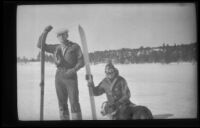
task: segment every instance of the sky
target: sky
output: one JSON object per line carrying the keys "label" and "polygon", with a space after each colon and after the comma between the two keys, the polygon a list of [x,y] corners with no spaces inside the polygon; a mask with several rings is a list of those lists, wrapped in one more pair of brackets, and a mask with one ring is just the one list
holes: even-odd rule
{"label": "sky", "polygon": [[80,36],[78,30],[78,25],[82,26],[85,32],[89,52],[108,50],[127,48],[151,47],[160,46],[164,43],[169,45],[180,44],[186,44],[196,42],[196,18],[195,5],[191,3],[177,4],[176,3],[170,4],[162,3],[164,4],[70,4],[48,5],[20,5],[17,9],[17,57],[36,58],[39,50],[36,46],[39,37],[46,26],[50,25],[54,27],[49,33],[46,40],[46,44],[58,44],[59,42],[56,36],[56,32],[65,28],[69,30],[69,40],[78,43],[81,47]]}

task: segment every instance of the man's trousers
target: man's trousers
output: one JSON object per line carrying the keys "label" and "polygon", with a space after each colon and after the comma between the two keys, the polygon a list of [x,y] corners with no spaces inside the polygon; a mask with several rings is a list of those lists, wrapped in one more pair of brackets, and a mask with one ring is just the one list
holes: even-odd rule
{"label": "man's trousers", "polygon": [[82,118],[80,105],[79,100],[79,94],[78,87],[77,74],[72,75],[74,76],[68,77],[66,75],[64,70],[57,69],[56,74],[55,80],[55,84],[57,95],[59,107],[60,115],[60,119],[63,120],[68,120],[70,119],[68,105],[68,98],[71,106],[71,114],[72,120],[81,120]]}

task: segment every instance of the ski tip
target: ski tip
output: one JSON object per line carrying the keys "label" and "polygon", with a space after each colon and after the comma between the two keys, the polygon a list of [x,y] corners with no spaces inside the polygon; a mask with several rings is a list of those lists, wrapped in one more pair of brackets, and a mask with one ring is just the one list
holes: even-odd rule
{"label": "ski tip", "polygon": [[83,28],[79,25],[79,28],[78,28],[80,32],[84,33],[83,32]]}

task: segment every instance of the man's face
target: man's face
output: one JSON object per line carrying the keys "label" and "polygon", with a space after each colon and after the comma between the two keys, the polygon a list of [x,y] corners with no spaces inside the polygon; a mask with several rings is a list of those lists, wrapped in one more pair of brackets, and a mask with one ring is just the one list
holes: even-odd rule
{"label": "man's face", "polygon": [[64,33],[62,34],[57,36],[58,40],[62,43],[66,42],[68,38],[68,33]]}
{"label": "man's face", "polygon": [[108,67],[105,68],[106,77],[110,79],[113,79],[115,76],[115,69]]}

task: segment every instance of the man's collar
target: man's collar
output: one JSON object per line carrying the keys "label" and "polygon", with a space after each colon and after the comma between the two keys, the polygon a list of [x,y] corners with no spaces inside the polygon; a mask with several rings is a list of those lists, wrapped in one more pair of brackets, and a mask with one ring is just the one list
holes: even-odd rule
{"label": "man's collar", "polygon": [[65,46],[70,46],[72,44],[71,41],[68,40],[63,43],[61,43]]}

